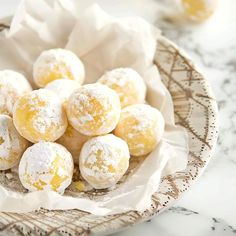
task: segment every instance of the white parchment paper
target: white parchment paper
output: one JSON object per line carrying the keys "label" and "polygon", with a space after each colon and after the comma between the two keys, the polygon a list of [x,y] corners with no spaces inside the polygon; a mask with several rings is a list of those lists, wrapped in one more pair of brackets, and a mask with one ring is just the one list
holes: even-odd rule
{"label": "white parchment paper", "polygon": [[114,17],[106,13],[97,5],[88,6],[81,0],[44,0],[40,1],[26,0],[21,2],[12,23],[10,31],[0,37],[0,69],[13,69],[25,74],[32,84],[32,65],[39,54],[44,50],[51,48],[66,48],[76,53],[81,59],[85,65],[86,71],[86,78],[85,83],[95,82],[105,71],[119,67],[131,67],[138,71],[147,84],[147,102],[161,111],[165,119],[166,125],[164,137],[158,146],[126,180],[115,189],[102,196],[92,199],[84,198],[80,196],[76,197],[65,194],[63,196],[53,192],[42,191],[30,193],[25,193],[9,190],[0,185],[0,211],[22,213],[36,210],[41,207],[53,210],[78,209],[98,215],[103,215],[119,213],[131,210],[143,211],[150,206],[152,194],[158,190],[161,176],[185,169],[187,164],[188,150],[188,139],[186,131],[182,127],[175,126],[172,100],[170,94],[161,81],[158,70],[153,62],[160,31],[139,17]]}

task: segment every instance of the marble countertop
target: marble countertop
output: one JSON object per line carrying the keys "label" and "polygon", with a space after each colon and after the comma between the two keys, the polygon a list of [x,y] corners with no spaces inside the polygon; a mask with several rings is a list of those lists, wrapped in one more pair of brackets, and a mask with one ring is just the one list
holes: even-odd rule
{"label": "marble countertop", "polygon": [[[219,105],[220,115],[220,133],[218,143],[213,157],[204,173],[200,178],[172,207],[161,214],[155,217],[150,221],[136,226],[117,234],[118,236],[134,235],[139,236],[143,235],[180,236],[186,235],[191,236],[207,235],[208,236],[214,235],[227,236],[236,235],[236,135],[236,107],[234,103],[236,100],[236,0],[221,0],[216,13],[210,20],[203,24],[197,25],[188,25],[181,23],[173,23],[173,20],[162,18],[162,5],[170,0],[161,1],[147,0],[113,1],[111,5],[109,0],[97,0],[103,7],[118,12],[125,12],[128,14],[137,14],[142,16],[156,25],[163,31],[163,34],[185,50],[200,69],[209,80],[212,86]],[[18,0],[0,0],[0,17],[11,15],[20,1]]]}

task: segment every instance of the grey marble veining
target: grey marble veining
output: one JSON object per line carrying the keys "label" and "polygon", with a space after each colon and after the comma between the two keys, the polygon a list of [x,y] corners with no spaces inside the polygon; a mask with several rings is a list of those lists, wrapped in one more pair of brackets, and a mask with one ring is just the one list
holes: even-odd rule
{"label": "grey marble veining", "polygon": [[206,235],[223,236],[221,235],[228,236],[234,236],[236,233],[236,229],[223,220],[219,218],[210,217],[191,210],[183,207],[173,207],[168,210],[162,213],[162,215],[158,217],[154,220],[150,221],[131,229],[127,229],[126,231],[116,234],[118,236],[129,235],[131,236],[152,235],[171,236],[169,235],[181,236],[185,235],[192,236]]}
{"label": "grey marble veining", "polygon": [[156,13],[160,12],[159,16],[153,22],[161,29],[163,34],[173,41],[187,53],[209,81],[212,87],[218,103],[220,118],[220,133],[217,146],[212,160],[201,177],[191,188],[173,207],[156,217],[150,223],[145,223],[130,230],[124,232],[119,235],[143,235],[141,234],[166,236],[177,235],[224,235],[236,235],[236,134],[236,44],[236,2],[232,0],[221,1],[216,13],[208,22],[201,24],[184,24],[168,17],[160,17],[161,13],[158,5],[162,1],[158,1]]}

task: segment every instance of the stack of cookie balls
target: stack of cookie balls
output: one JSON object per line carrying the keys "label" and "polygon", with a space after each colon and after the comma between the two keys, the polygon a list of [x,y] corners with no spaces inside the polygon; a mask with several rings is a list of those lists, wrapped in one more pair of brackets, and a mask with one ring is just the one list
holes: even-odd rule
{"label": "stack of cookie balls", "polygon": [[72,52],[62,49],[51,49],[42,53],[36,61],[33,67],[33,79],[39,89],[33,91],[25,76],[10,70],[0,71],[0,170],[7,170],[19,164],[19,177],[23,186],[30,191],[51,190],[62,194],[71,183],[74,170],[74,164],[78,165],[82,177],[95,189],[111,188],[123,177],[129,166],[130,157],[144,156],[153,151],[161,140],[164,130],[164,120],[161,114],[157,109],[145,104],[146,87],[142,77],[137,72],[130,68],[118,68],[107,72],[98,79],[97,83],[83,85],[85,74],[84,66],[80,59]]}

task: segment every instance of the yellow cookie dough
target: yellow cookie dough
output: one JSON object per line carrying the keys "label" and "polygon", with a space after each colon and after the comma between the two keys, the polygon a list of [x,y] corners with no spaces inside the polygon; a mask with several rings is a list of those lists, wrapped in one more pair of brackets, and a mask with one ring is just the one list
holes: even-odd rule
{"label": "yellow cookie dough", "polygon": [[50,82],[59,79],[67,79],[74,80],[81,84],[83,83],[85,75],[85,71],[84,66],[80,59],[72,52],[64,49],[52,49],[45,51],[43,51],[34,64],[33,69],[33,75],[35,84],[40,87],[44,87]]}
{"label": "yellow cookie dough", "polygon": [[216,8],[218,0],[182,0],[182,2],[185,14],[192,20],[198,22],[203,21],[210,17],[214,12]]}
{"label": "yellow cookie dough", "polygon": [[162,114],[156,109],[148,105],[144,104],[138,104],[136,105],[132,105],[127,107],[122,110],[120,120],[114,132],[115,135],[121,138],[126,141],[129,147],[130,154],[134,156],[140,156],[145,155],[149,153],[154,150],[154,149],[160,141],[164,132],[164,128],[165,124]]}
{"label": "yellow cookie dough", "polygon": [[93,138],[87,141],[82,148],[79,160],[79,166],[81,174],[86,181],[96,189],[101,189],[108,188],[114,186],[118,182],[128,169],[130,156],[127,144],[121,139],[111,134],[106,135]]}
{"label": "yellow cookie dough", "polygon": [[70,152],[71,153],[74,160],[74,163],[78,164],[79,162],[79,157],[81,149],[83,145],[90,137],[84,135],[75,130],[72,126],[68,125],[66,131],[61,138],[56,141],[61,144],[67,148]]}
{"label": "yellow cookie dough", "polygon": [[106,134],[112,131],[116,126],[119,120],[121,108],[119,98],[116,92],[104,85],[98,83],[94,84],[89,84],[82,86],[78,89],[71,95],[67,104],[67,114],[69,122],[71,126],[81,133],[88,136],[93,136]]}
{"label": "yellow cookie dough", "polygon": [[11,168],[17,165],[23,153],[30,143],[25,139],[19,135],[13,124],[12,118],[6,115],[0,115],[0,170],[6,170]]}
{"label": "yellow cookie dough", "polygon": [[46,85],[45,89],[48,89],[52,91],[57,94],[63,104],[66,105],[67,102],[70,96],[74,91],[80,87],[80,85],[77,81],[65,79],[59,79],[51,82]]}
{"label": "yellow cookie dough", "polygon": [[21,96],[31,91],[32,91],[32,89],[29,83],[25,77],[21,74],[17,72],[10,70],[2,70],[4,71],[0,71],[0,114],[4,114],[12,116],[13,107],[17,99]]}
{"label": "yellow cookie dough", "polygon": [[122,107],[125,107],[129,105],[140,103],[144,103],[146,94],[146,86],[142,77],[134,70],[130,68],[118,68],[107,72],[97,81],[100,83],[106,85],[118,93]]}
{"label": "yellow cookie dough", "polygon": [[24,153],[20,162],[19,167],[19,174],[20,180],[23,186],[30,191],[49,190],[55,191],[61,193],[69,186],[72,180],[73,170],[73,160],[70,152],[66,150],[66,148],[59,144],[50,142],[40,142],[28,148]]}
{"label": "yellow cookie dough", "polygon": [[13,121],[16,128],[21,135],[28,140],[34,143],[41,141],[54,141],[61,137],[64,133],[67,127],[67,121],[66,114],[63,108],[59,97],[51,91],[46,89],[38,89],[40,90],[35,90],[21,97],[16,103],[13,110]]}

